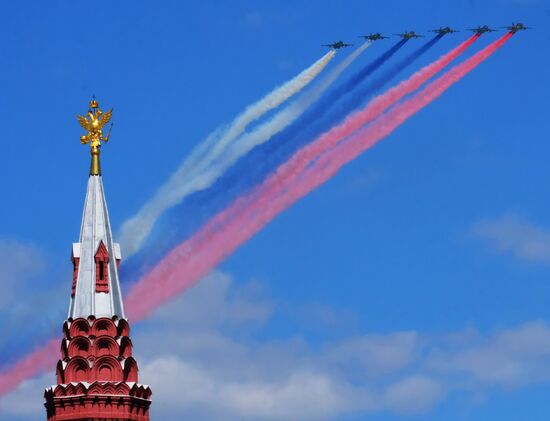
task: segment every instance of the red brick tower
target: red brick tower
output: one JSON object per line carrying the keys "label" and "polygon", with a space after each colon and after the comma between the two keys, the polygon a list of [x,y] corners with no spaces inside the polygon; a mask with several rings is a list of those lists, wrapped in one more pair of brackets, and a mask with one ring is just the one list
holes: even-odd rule
{"label": "red brick tower", "polygon": [[88,119],[79,116],[80,123],[89,133],[81,138],[81,143],[90,143],[92,158],[79,242],[73,244],[71,259],[74,267],[71,297],[68,317],[63,326],[63,338],[61,342],[61,358],[56,366],[57,384],[45,390],[45,396],[48,421],[67,421],[71,420],[88,421],[149,421],[151,391],[148,386],[138,384],[138,366],[132,355],[132,346],[129,323],[125,317],[118,272],[121,256],[119,245],[113,241],[101,176],[99,161],[99,149],[102,141],[108,141],[108,135],[104,137],[101,128],[110,120],[111,112],[102,113],[95,98],[90,104]]}

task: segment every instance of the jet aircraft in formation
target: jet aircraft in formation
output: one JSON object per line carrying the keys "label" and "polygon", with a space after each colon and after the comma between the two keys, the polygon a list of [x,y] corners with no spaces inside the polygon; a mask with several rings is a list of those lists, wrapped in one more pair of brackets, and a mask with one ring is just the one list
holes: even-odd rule
{"label": "jet aircraft in formation", "polygon": [[[526,26],[522,23],[518,22],[505,27],[509,32],[514,33],[532,28]],[[436,33],[441,36],[458,32],[458,31],[448,26],[437,28],[429,31]],[[467,29],[479,35],[489,32],[494,32],[498,30],[490,28],[488,25],[485,25],[474,28]],[[418,34],[414,31],[408,31],[396,35],[406,40],[424,37],[423,35]],[[389,38],[378,32],[367,35],[359,36],[369,41],[375,41]],[[341,41],[334,42],[334,43],[322,45],[336,50],[342,48],[351,46],[354,44],[347,44]]]}
{"label": "jet aircraft in formation", "polygon": [[479,26],[475,28],[467,29],[470,31],[474,32],[478,35],[481,35],[488,32],[494,32],[498,30],[490,28],[488,25],[482,25],[484,26]]}
{"label": "jet aircraft in formation", "polygon": [[373,33],[368,35],[364,35],[360,36],[360,37],[370,41],[382,40],[383,39],[387,39],[390,37],[383,36],[381,33],[377,32],[378,33]]}
{"label": "jet aircraft in formation", "polygon": [[[525,26],[523,23],[520,22],[516,23],[512,23],[510,26],[502,27],[512,33],[515,33],[521,30],[526,30],[532,28]],[[497,31],[496,29],[492,29],[490,28],[486,25],[482,26],[479,26],[476,28],[469,29],[479,35],[480,35],[487,32],[492,32]]]}
{"label": "jet aircraft in formation", "polygon": [[521,30],[533,29],[529,27],[526,27],[523,23],[519,22],[517,23],[513,23],[509,26],[503,28],[508,29],[509,32],[515,33]]}
{"label": "jet aircraft in formation", "polygon": [[347,44],[341,41],[339,41],[329,44],[322,45],[322,46],[329,47],[336,50],[342,48],[348,47],[354,45],[352,44]]}
{"label": "jet aircraft in formation", "polygon": [[458,31],[448,26],[444,27],[441,27],[437,29],[430,30],[430,32],[432,32],[436,33],[441,36],[448,34],[454,33],[458,32]]}
{"label": "jet aircraft in formation", "polygon": [[414,38],[420,38],[425,36],[417,34],[416,33],[415,31],[409,31],[399,34],[393,34],[401,37],[404,39],[408,40]]}

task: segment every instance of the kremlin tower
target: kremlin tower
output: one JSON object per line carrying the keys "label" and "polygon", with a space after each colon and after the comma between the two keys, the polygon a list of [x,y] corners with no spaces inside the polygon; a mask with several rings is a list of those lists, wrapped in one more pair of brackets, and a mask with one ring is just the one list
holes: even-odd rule
{"label": "kremlin tower", "polygon": [[72,246],[73,279],[68,317],[63,326],[63,338],[61,342],[61,356],[56,368],[57,384],[45,390],[45,403],[48,421],[149,421],[149,410],[152,392],[148,386],[138,384],[138,366],[132,355],[132,343],[130,337],[130,327],[125,315],[119,280],[119,267],[121,259],[121,248],[113,239],[102,182],[99,158],[101,143],[108,141],[109,135],[104,136],[102,130],[111,118],[112,110],[104,113],[100,110],[97,101],[92,99],[87,117],[78,116],[79,124],[89,132],[80,138],[83,144],[90,144],[92,157],[79,241]]}

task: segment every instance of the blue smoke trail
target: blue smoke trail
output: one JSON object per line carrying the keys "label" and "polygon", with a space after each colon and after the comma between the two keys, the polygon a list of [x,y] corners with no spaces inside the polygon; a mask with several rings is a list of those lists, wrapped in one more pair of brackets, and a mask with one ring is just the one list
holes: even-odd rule
{"label": "blue smoke trail", "polygon": [[[382,66],[387,61],[402,47],[406,44],[407,40],[406,39],[402,39],[372,62],[363,68],[354,75],[346,82],[342,84],[335,89],[328,95],[319,101],[309,113],[312,118],[318,118],[323,115],[331,108],[335,101],[339,100],[354,89],[376,70]],[[302,124],[307,123],[307,122],[302,120]]]}
{"label": "blue smoke trail", "polygon": [[[203,200],[207,200],[211,205],[216,199],[217,193],[207,193],[216,191],[216,184],[214,186],[206,190],[206,194],[199,192],[193,194],[184,203],[169,210],[157,220],[156,225],[151,232],[143,248],[121,265],[121,283],[131,282],[145,272],[186,235],[190,233],[184,228],[186,224],[179,221],[174,225],[169,222],[172,214],[178,215],[184,209],[189,208],[194,210],[190,211],[193,216],[194,226],[198,226],[207,219],[207,215],[211,215],[212,209],[208,211],[198,204]],[[405,45],[406,40],[400,40],[377,58],[357,72],[346,82],[340,85],[319,100],[310,110],[305,112],[301,117],[284,131],[274,136],[272,143],[290,143],[291,138],[295,137],[303,128],[314,123],[320,116],[325,115],[336,102],[352,90],[393,56],[399,49]],[[230,175],[229,177],[223,176],[218,182],[226,180],[228,184],[234,185],[238,178],[232,181],[234,177]],[[221,203],[228,204],[229,202],[222,201],[217,207],[221,207]],[[200,199],[206,196],[210,199]],[[196,223],[198,217],[200,224]],[[232,173],[232,168],[227,173]],[[261,146],[255,149],[262,149]],[[245,156],[244,161],[248,161]]]}
{"label": "blue smoke trail", "polygon": [[[212,212],[212,206],[209,212],[200,205],[200,198],[214,196],[206,201],[211,204],[218,203],[214,208],[221,208],[222,203],[227,205],[230,201],[217,201],[216,184],[227,184],[233,186],[239,185],[238,179],[231,175],[223,177],[212,187],[202,192],[195,193],[182,204],[166,211],[164,215],[159,218],[141,250],[121,265],[121,283],[131,283],[150,268],[173,246],[191,232],[182,227],[187,226],[169,215],[180,215],[183,209],[192,208],[184,213],[192,212],[195,227],[200,226]],[[271,143],[289,144],[292,139],[305,127],[316,122],[321,116],[326,114],[341,98],[350,92],[387,61],[402,47],[407,43],[404,39],[395,44],[373,61],[365,66],[344,83],[340,85],[323,97],[284,131],[274,136]],[[231,194],[226,197],[233,197],[237,189],[231,188]],[[245,156],[242,161],[249,162]],[[261,146],[255,149],[264,149]],[[232,168],[227,172],[232,173]]]}
{"label": "blue smoke trail", "polygon": [[395,77],[403,70],[424,54],[438,42],[444,35],[436,35],[417,49],[394,65],[377,79],[372,82],[368,85],[354,92],[346,98],[344,104],[340,106],[321,124],[322,128],[314,131],[311,135],[315,136],[323,132],[341,121],[350,113],[368,100],[372,95],[383,87]]}
{"label": "blue smoke trail", "polygon": [[407,40],[402,39],[385,52],[379,57],[355,74],[346,82],[340,85],[324,97],[298,120],[286,130],[280,134],[279,138],[273,139],[272,143],[276,149],[282,142],[287,143],[293,140],[303,129],[315,124],[339,101],[344,97],[351,92],[376,70],[382,66],[387,61],[402,47],[406,44]]}
{"label": "blue smoke trail", "polygon": [[[254,162],[254,166],[244,167],[248,177],[255,180],[266,175],[265,168],[272,168],[287,160],[295,151],[316,138],[321,134],[342,121],[346,116],[372,97],[377,92],[393,79],[403,70],[424,54],[441,39],[443,35],[436,35],[383,73],[377,79],[363,87],[350,91],[348,95],[343,97],[334,110],[325,116],[325,109],[317,113],[315,121],[305,121],[301,119],[298,123],[299,127],[295,127],[296,131],[292,133],[286,132],[284,138],[276,141],[257,151],[256,161],[251,159],[246,162]],[[403,40],[394,46],[390,51],[403,45],[408,40]],[[239,164],[239,171],[243,172],[243,166]],[[319,111],[316,107],[315,111]]]}
{"label": "blue smoke trail", "polygon": [[[152,267],[175,245],[192,234],[196,229],[204,224],[213,214],[229,205],[237,195],[251,188],[259,182],[275,167],[286,160],[296,150],[313,139],[316,133],[322,132],[339,121],[392,79],[404,68],[430,49],[442,37],[436,36],[389,69],[377,79],[360,90],[354,91],[356,87],[390,58],[405,44],[403,39],[354,75],[347,81],[321,100],[310,113],[306,114],[292,126],[280,135],[281,139],[274,139],[274,142],[256,149],[243,159],[243,163],[234,167],[217,183],[209,189],[190,196],[187,202],[170,210],[160,218],[142,251],[133,256],[121,265],[121,281],[124,291]],[[18,358],[20,349],[28,348],[30,344],[36,342],[36,335],[31,342],[28,336],[13,338],[9,346],[0,348],[0,355],[7,363]],[[51,336],[59,328],[55,326],[51,330],[41,328],[38,334],[45,339]],[[337,103],[338,108],[322,119]],[[248,172],[247,176],[243,178],[243,171]],[[351,92],[351,96],[345,96]]]}
{"label": "blue smoke trail", "polygon": [[[321,100],[298,120],[270,142],[253,150],[236,165],[230,169],[209,189],[193,194],[183,203],[169,210],[160,218],[141,251],[121,266],[121,279],[125,285],[132,284],[152,267],[175,245],[192,234],[196,229],[204,224],[212,215],[230,204],[236,196],[248,190],[265,178],[270,171],[285,161],[299,148],[336,123],[396,76],[402,70],[431,48],[442,37],[437,35],[393,66],[373,82],[358,91],[354,90],[358,85],[388,60],[405,44],[407,40],[401,40]],[[323,118],[335,105],[341,102],[337,109]]]}
{"label": "blue smoke trail", "polygon": [[[353,91],[342,100],[335,109],[327,116],[319,120],[315,124],[304,127],[300,135],[300,139],[308,139],[305,143],[298,139],[291,139],[293,144],[297,141],[301,144],[307,143],[317,137],[321,134],[342,121],[346,116],[368,100],[377,92],[393,79],[403,70],[424,54],[438,42],[442,37],[442,35],[437,35],[395,64],[376,79],[365,86]],[[273,149],[280,149],[281,144],[273,144]],[[282,148],[286,148],[290,142],[285,141]],[[281,151],[285,157],[289,154]],[[291,149],[296,150],[295,145]]]}

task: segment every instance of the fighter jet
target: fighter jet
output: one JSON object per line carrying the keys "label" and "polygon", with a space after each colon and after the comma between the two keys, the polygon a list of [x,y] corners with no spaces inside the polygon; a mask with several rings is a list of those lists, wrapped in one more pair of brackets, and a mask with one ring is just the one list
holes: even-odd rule
{"label": "fighter jet", "polygon": [[414,38],[420,38],[424,36],[422,35],[417,34],[413,31],[409,31],[404,33],[399,34],[395,34],[407,40]]}
{"label": "fighter jet", "polygon": [[482,26],[478,26],[477,28],[472,28],[467,30],[475,32],[477,35],[481,35],[487,32],[493,32],[498,31],[490,28],[486,25]]}
{"label": "fighter jet", "polygon": [[429,31],[432,32],[436,33],[441,36],[448,34],[455,33],[459,31],[455,30],[448,26],[444,27],[440,27],[439,29],[434,29]]}
{"label": "fighter jet", "polygon": [[373,33],[368,35],[364,35],[360,36],[360,37],[370,41],[374,41],[378,40],[387,39],[388,37],[382,35],[381,33],[377,32],[378,33]]}
{"label": "fighter jet", "polygon": [[322,46],[329,47],[336,50],[342,48],[351,46],[354,44],[347,44],[341,41],[339,41],[329,44],[322,45]]}
{"label": "fighter jet", "polygon": [[526,27],[523,23],[519,22],[520,23],[512,23],[512,25],[510,26],[504,27],[504,28],[509,30],[510,32],[515,33],[518,31],[522,30],[533,29],[529,27]]}

